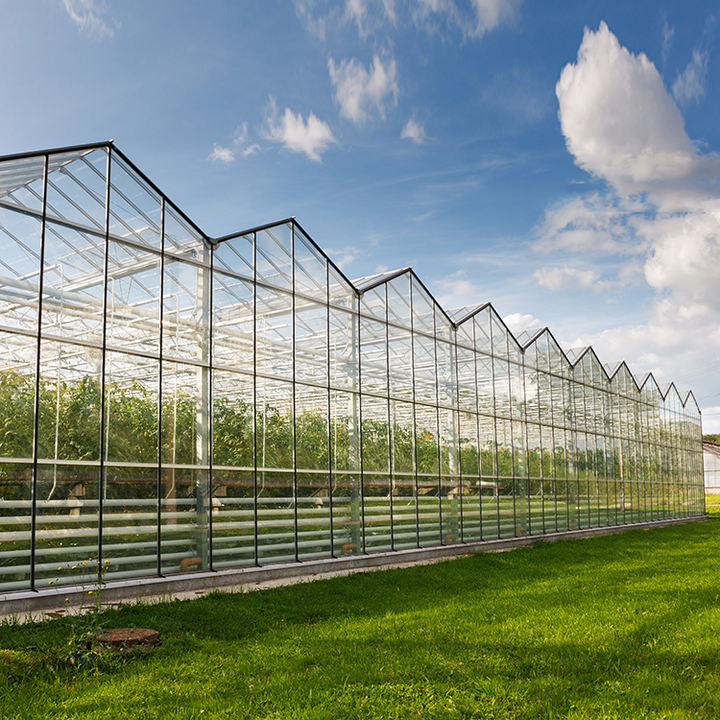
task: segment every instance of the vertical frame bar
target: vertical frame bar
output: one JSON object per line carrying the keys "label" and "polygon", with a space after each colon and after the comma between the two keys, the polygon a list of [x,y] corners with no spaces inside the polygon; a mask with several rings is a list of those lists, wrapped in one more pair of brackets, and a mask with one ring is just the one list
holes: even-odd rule
{"label": "vertical frame bar", "polygon": [[157,526],[157,575],[162,577],[162,516],[163,486],[162,482],[163,464],[162,452],[163,444],[163,431],[162,427],[163,417],[163,353],[164,331],[163,325],[164,311],[165,247],[165,214],[166,210],[165,197],[161,195],[161,246],[159,306],[160,321],[159,326],[159,360],[158,383],[157,422],[157,486],[156,490],[157,500],[156,516]]}
{"label": "vertical frame bar", "polygon": [[354,340],[357,350],[356,354],[358,373],[357,399],[358,425],[358,464],[360,479],[360,518],[362,533],[362,552],[366,554],[366,535],[365,506],[364,461],[363,457],[364,451],[363,439],[362,388],[362,368],[361,333],[360,298],[356,295],[354,299],[355,306],[356,332],[354,335]]}
{"label": "vertical frame bar", "polygon": [[330,324],[330,281],[329,264],[325,259],[325,273],[326,325],[325,329],[326,337],[326,368],[327,390],[327,442],[328,464],[328,496],[330,539],[330,556],[336,558],[334,536],[333,482],[333,458],[332,425],[331,378],[331,347]]}
{"label": "vertical frame bar", "polygon": [[103,312],[101,352],[100,427],[100,448],[98,487],[98,545],[97,576],[99,585],[102,579],[103,547],[103,516],[105,476],[106,432],[106,365],[107,343],[107,301],[109,266],[109,234],[111,183],[111,168],[112,148],[110,145],[107,150],[105,209],[103,292]]}
{"label": "vertical frame bar", "polygon": [[210,254],[209,271],[209,279],[207,284],[208,300],[208,351],[207,355],[208,369],[208,391],[207,395],[208,431],[208,500],[207,504],[208,522],[208,559],[209,569],[213,572],[213,538],[214,482],[213,459],[214,388],[213,373],[213,300],[214,270],[214,253],[212,245],[203,238],[202,242],[207,245]]}
{"label": "vertical frame bar", "polygon": [[394,435],[392,425],[390,377],[389,323],[388,294],[388,284],[386,281],[383,286],[384,298],[385,332],[386,376],[387,414],[387,424],[388,430],[387,434],[388,450],[389,492],[389,504],[391,549],[395,551],[394,520],[394,475],[393,452]]}
{"label": "vertical frame bar", "polygon": [[415,343],[414,320],[414,306],[413,302],[414,294],[414,284],[412,281],[412,274],[408,274],[407,278],[409,290],[410,308],[411,355],[412,406],[413,410],[412,415],[413,419],[412,426],[414,477],[416,528],[416,546],[420,548],[419,490],[418,481],[418,460],[417,437],[416,403],[415,380]]}
{"label": "vertical frame bar", "polygon": [[252,359],[253,367],[253,530],[254,564],[259,567],[258,507],[258,464],[257,431],[258,420],[257,413],[258,398],[257,387],[257,269],[257,232],[252,232],[252,257],[253,267],[252,271],[253,277],[252,281],[253,293],[253,330],[252,349],[253,355]]}
{"label": "vertical frame bar", "polygon": [[298,514],[297,467],[296,411],[296,296],[295,261],[295,224],[293,219],[291,223],[291,280],[292,294],[291,299],[292,321],[292,430],[293,494],[294,522],[294,543],[295,561],[299,562]]}
{"label": "vertical frame bar", "polygon": [[43,158],[43,179],[39,275],[36,349],[35,366],[35,374],[33,428],[31,510],[30,582],[30,590],[36,590],[36,546],[37,524],[37,497],[38,475],[40,392],[41,356],[42,321],[44,282],[45,248],[45,240],[47,213],[47,191],[49,168],[49,157],[46,153]]}

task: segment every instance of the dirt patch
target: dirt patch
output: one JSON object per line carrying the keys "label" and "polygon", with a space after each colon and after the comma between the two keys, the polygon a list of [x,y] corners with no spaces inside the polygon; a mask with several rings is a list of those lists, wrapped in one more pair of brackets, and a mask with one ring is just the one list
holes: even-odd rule
{"label": "dirt patch", "polygon": [[98,631],[93,638],[97,643],[119,651],[146,649],[152,648],[159,644],[160,640],[159,632],[151,629],[137,628],[111,628]]}

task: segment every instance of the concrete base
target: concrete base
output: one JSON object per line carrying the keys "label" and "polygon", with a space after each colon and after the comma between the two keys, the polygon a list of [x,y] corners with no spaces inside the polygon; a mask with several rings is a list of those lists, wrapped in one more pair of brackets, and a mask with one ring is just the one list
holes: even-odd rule
{"label": "concrete base", "polygon": [[[214,590],[233,591],[245,591],[271,585],[280,585],[376,569],[435,562],[445,559],[482,552],[499,552],[543,542],[612,534],[635,528],[651,528],[707,520],[706,515],[692,517],[550,533],[423,548],[416,548],[314,560],[213,571],[206,571],[149,578],[109,581],[102,587],[102,605],[109,605],[142,600],[149,601],[169,600],[179,597],[194,597]],[[42,589],[35,591],[17,591],[0,595],[0,618],[33,619],[81,611],[92,605],[96,586],[89,584]]]}

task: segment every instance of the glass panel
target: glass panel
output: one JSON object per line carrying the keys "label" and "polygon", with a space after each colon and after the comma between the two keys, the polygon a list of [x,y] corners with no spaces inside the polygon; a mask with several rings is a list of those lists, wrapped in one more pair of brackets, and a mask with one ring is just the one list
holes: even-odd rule
{"label": "glass panel", "polygon": [[291,223],[277,226],[256,233],[256,276],[258,280],[289,291],[292,291],[292,234]]}
{"label": "glass panel", "polygon": [[257,286],[255,331],[257,347],[257,373],[270,374],[288,379],[293,377],[293,365],[292,350],[293,344],[292,295]]}
{"label": "glass panel", "polygon": [[[43,284],[43,311],[42,324],[43,332],[58,334],[68,339],[74,337],[99,344],[102,339],[105,240],[103,236],[80,232],[59,224],[48,223],[46,228],[45,269]],[[125,270],[133,261],[132,253],[128,250],[120,259],[117,252],[113,253],[113,269],[124,263]]]}
{"label": "glass panel", "polygon": [[258,478],[258,562],[263,563],[296,559],[296,521],[295,480],[293,468],[293,384],[257,377],[256,431]]}
{"label": "glass panel", "polygon": [[215,271],[213,275],[213,316],[212,343],[213,363],[215,367],[221,366],[252,373],[254,369],[253,362],[253,332],[254,328],[253,309],[253,292],[252,283]]}
{"label": "glass panel", "polygon": [[156,193],[128,166],[113,152],[110,171],[111,188],[110,197],[110,234],[118,238],[125,238],[141,244],[160,249],[161,245],[161,213],[160,200]]}
{"label": "glass panel", "polygon": [[305,381],[327,386],[328,382],[327,306],[300,299],[296,299],[295,312],[295,374],[296,380]]}
{"label": "glass panel", "polygon": [[358,390],[357,319],[357,314],[331,308],[329,317],[330,325],[330,382],[332,387],[348,390]]}
{"label": "glass panel", "polygon": [[360,465],[359,394],[337,391],[331,391],[331,443],[333,499],[333,538],[334,554],[338,556],[363,552],[363,531],[362,524],[363,510],[361,477],[359,473]]}
{"label": "glass panel", "polygon": [[[0,323],[7,328],[20,328],[33,332],[37,332],[37,313],[39,286],[41,223],[39,219],[18,212],[0,205]],[[0,166],[0,184],[2,180],[2,166]],[[0,200],[4,199],[0,192]]]}
{"label": "glass panel", "polygon": [[108,577],[127,577],[153,574],[157,571],[158,451],[158,397],[159,361],[109,351],[106,361],[106,395],[105,406],[106,466],[103,499],[103,559],[107,565],[105,572]]}
{"label": "glass panel", "polygon": [[169,358],[205,363],[209,362],[210,313],[211,279],[209,269],[166,257],[164,269],[163,328],[163,350],[165,358]]}
{"label": "glass panel", "polygon": [[210,518],[209,483],[209,373],[207,368],[164,362],[163,367],[162,412],[162,452],[163,466],[161,514],[162,562],[163,573],[205,569],[209,568],[209,526]]}

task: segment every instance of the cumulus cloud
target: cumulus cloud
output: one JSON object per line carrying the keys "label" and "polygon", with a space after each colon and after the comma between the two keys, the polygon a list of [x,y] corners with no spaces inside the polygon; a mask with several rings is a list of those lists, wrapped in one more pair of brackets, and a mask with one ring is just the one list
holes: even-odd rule
{"label": "cumulus cloud", "polygon": [[543,327],[541,321],[531,314],[513,313],[503,317],[502,319],[510,330],[516,335],[525,330],[534,330]]}
{"label": "cumulus cloud", "polygon": [[321,162],[323,153],[332,145],[338,143],[327,123],[323,122],[312,112],[304,120],[302,114],[293,112],[289,108],[285,108],[284,113],[279,115],[275,99],[271,97],[269,102],[264,129],[264,135],[268,140],[281,144],[291,151],[304,154],[310,159],[316,162]]}
{"label": "cumulus cloud", "polygon": [[673,97],[682,104],[687,104],[692,101],[698,101],[705,93],[705,88],[707,77],[707,68],[709,56],[709,52],[698,49],[694,49],[691,60],[683,71],[679,73],[674,82],[672,88]]}
{"label": "cumulus cloud", "polygon": [[717,155],[700,155],[686,133],[682,116],[655,66],[644,53],[636,55],[626,50],[603,21],[596,32],[586,29],[576,63],[569,63],[563,70],[556,87],[561,125],[568,149],[579,166],[590,173],[605,179],[622,193],[685,191],[691,186],[703,186],[720,168]]}
{"label": "cumulus cloud", "polygon": [[[566,143],[578,166],[608,183],[608,192],[572,199],[549,209],[539,226],[537,249],[588,254],[589,250],[633,257],[625,277],[636,277],[640,265],[647,287],[654,292],[646,323],[620,326],[580,339],[580,344],[593,344],[602,359],[628,358],[634,371],[652,370],[659,378],[671,378],[698,387],[700,397],[719,391],[711,369],[699,374],[694,370],[720,354],[720,165],[716,152],[702,153],[687,134],[681,113],[655,66],[644,53],[634,54],[622,46],[604,22],[596,31],[586,30],[575,62],[564,67],[556,88],[559,105],[559,116]],[[572,277],[561,267],[562,272],[542,275],[545,283],[561,285]],[[572,273],[573,280],[594,289],[597,277]],[[675,97],[691,97],[692,91],[678,89]],[[699,69],[704,60],[693,58],[690,64]]]}
{"label": "cumulus cloud", "polygon": [[359,126],[374,116],[385,117],[386,109],[397,106],[398,89],[396,60],[390,56],[385,62],[376,54],[371,65],[367,70],[357,59],[343,60],[338,64],[330,57],[328,61],[328,68],[335,95],[335,99],[340,107],[340,114]]}
{"label": "cumulus cloud", "polygon": [[120,25],[111,15],[107,3],[102,0],[62,0],[62,6],[80,32],[94,39],[112,38]]}
{"label": "cumulus cloud", "polygon": [[416,144],[422,144],[426,142],[427,138],[424,125],[411,118],[408,121],[403,128],[401,132],[401,139],[406,139],[410,140]]}

